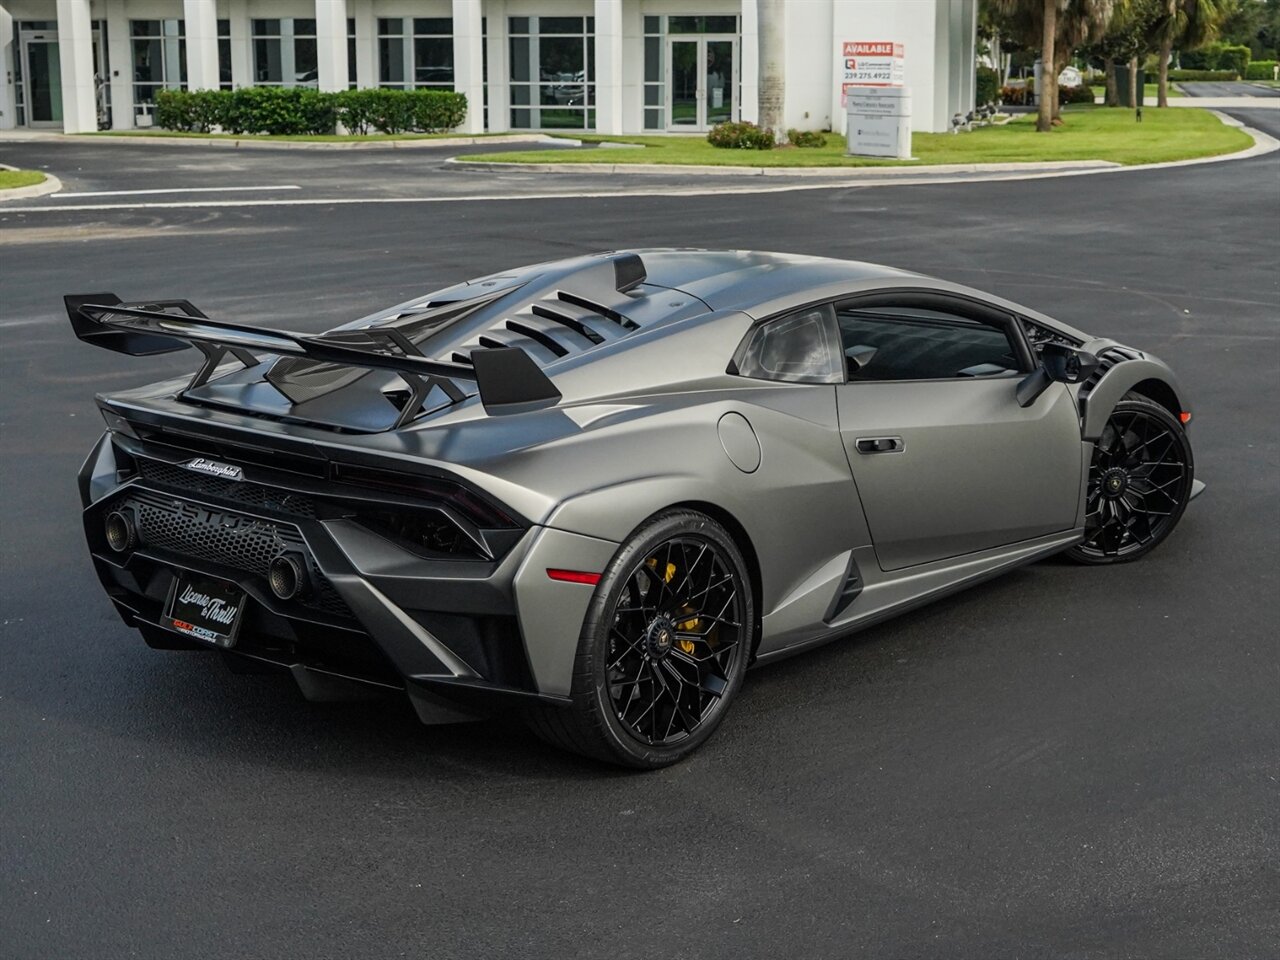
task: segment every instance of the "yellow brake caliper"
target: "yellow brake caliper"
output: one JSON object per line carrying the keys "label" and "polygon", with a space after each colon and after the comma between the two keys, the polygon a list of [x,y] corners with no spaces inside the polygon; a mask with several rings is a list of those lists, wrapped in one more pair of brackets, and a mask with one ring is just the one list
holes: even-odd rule
{"label": "yellow brake caliper", "polygon": [[[700,619],[695,616],[675,623],[676,630],[686,633],[691,633],[697,631]],[[677,641],[678,648],[687,655],[692,655],[696,649],[693,640],[682,638]],[[676,565],[668,561],[664,573],[664,582],[670,584],[677,571]],[[657,558],[649,558],[645,563],[652,571],[657,572],[658,562]],[[686,604],[681,608],[680,613],[686,616],[694,612],[691,606]]]}

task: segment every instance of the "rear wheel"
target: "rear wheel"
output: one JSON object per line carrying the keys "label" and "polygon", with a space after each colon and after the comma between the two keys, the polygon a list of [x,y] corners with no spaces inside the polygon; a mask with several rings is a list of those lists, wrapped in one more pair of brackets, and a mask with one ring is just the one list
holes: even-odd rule
{"label": "rear wheel", "polygon": [[637,531],[619,550],[604,573],[587,614],[578,647],[569,708],[544,708],[529,718],[534,733],[557,746],[606,761],[639,768],[660,768],[684,758],[709,738],[723,718],[740,687],[750,652],[754,609],[745,562],[734,541],[724,528],[703,513],[681,510],[658,515]]}
{"label": "rear wheel", "polygon": [[1194,468],[1191,447],[1181,424],[1165,408],[1135,396],[1117,403],[1094,450],[1088,481],[1084,540],[1066,553],[1081,564],[1107,564],[1135,560],[1153,550],[1175,528],[1189,500]]}

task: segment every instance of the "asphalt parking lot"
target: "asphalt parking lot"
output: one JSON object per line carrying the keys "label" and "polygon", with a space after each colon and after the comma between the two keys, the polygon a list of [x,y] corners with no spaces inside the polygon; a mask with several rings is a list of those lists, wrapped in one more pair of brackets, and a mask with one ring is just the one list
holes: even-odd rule
{"label": "asphalt parking lot", "polygon": [[[378,189],[388,201],[435,192],[557,194],[552,197],[442,203],[144,207],[145,196],[98,198],[116,209],[16,212],[0,203],[0,530],[0,955],[18,958],[343,956],[626,957],[1273,957],[1280,954],[1280,673],[1276,579],[1280,530],[1280,154],[1200,166],[1058,179],[683,196],[679,182],[646,181],[653,194],[572,198],[574,178],[503,179],[436,168],[379,180],[384,166],[429,162],[412,152],[264,153],[251,162],[255,185],[308,183],[312,167],[330,164],[322,198]],[[800,658],[756,671],[719,734],[688,763],[650,775],[625,774],[559,754],[506,723],[424,728],[395,704],[308,705],[286,679],[233,676],[211,656],[153,652],[119,622],[95,581],[83,546],[74,473],[101,428],[91,395],[187,370],[186,355],[137,360],[78,345],[61,310],[62,293],[103,288],[131,297],[187,297],[211,314],[316,330],[447,283],[506,266],[595,250],[646,245],[758,247],[892,263],[990,290],[1157,354],[1173,365],[1193,399],[1197,476],[1209,485],[1170,540],[1144,562],[1102,571],[1046,561]],[[4,144],[0,160],[24,167],[41,160],[78,191],[174,187],[174,203],[240,154],[183,147],[180,160],[151,145]],[[1245,122],[1280,137],[1280,113],[1240,111]],[[599,178],[602,194],[632,182]]]}

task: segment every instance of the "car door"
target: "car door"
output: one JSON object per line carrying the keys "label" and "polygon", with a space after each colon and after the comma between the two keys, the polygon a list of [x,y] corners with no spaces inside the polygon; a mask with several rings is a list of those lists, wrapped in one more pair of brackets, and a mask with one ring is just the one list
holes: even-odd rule
{"label": "car door", "polygon": [[1032,406],[1020,407],[1015,396],[1017,382],[1034,368],[1033,356],[1016,318],[988,304],[931,292],[855,298],[832,305],[846,361],[846,381],[837,387],[837,405],[841,434],[881,567],[892,571],[1071,529],[1075,522],[1081,486],[1082,448],[1076,405],[1064,384],[1055,383]]}

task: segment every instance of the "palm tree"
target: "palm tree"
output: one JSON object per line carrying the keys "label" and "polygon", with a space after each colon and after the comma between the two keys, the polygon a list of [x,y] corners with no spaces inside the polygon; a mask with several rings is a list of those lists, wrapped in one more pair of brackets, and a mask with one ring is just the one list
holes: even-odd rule
{"label": "palm tree", "polygon": [[786,142],[784,116],[785,88],[785,17],[784,0],[758,0],[759,71],[758,90],[759,127],[772,131],[777,142]]}
{"label": "palm tree", "polygon": [[1111,17],[1115,0],[995,0],[997,10],[1004,15],[1010,34],[1027,46],[1040,45],[1042,65],[1040,87],[1036,92],[1039,101],[1038,132],[1051,130],[1055,120],[1061,123],[1057,78],[1078,47],[1102,36]]}
{"label": "palm tree", "polygon": [[1168,107],[1168,67],[1174,47],[1181,49],[1194,49],[1215,39],[1223,22],[1230,13],[1233,6],[1228,0],[1165,0],[1165,14],[1157,29],[1159,44],[1158,87],[1158,107]]}

